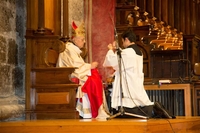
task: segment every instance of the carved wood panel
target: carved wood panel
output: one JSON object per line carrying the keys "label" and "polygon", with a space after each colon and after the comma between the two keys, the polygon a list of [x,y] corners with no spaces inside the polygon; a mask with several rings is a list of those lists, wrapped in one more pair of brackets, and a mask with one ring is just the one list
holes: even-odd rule
{"label": "carved wood panel", "polygon": [[[29,119],[75,119],[79,118],[79,114],[76,110],[76,90],[79,85],[74,83],[70,80],[70,74],[77,68],[71,67],[56,68],[55,65],[51,66],[49,65],[48,61],[52,61],[52,63],[56,63],[58,55],[56,54],[49,55],[49,50],[59,54],[61,46],[63,46],[58,37],[53,35],[40,35],[36,35],[28,36],[27,39],[27,44],[28,48],[27,53],[27,59],[26,81],[27,79],[26,88],[26,118]],[[48,59],[52,57],[54,59]],[[53,56],[56,55],[56,57]]]}

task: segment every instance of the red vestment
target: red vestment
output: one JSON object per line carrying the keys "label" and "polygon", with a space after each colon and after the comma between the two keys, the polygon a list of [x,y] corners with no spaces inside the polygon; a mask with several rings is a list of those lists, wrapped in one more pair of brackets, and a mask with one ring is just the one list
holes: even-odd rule
{"label": "red vestment", "polygon": [[91,76],[88,76],[88,78],[84,85],[83,84],[82,91],[86,93],[87,93],[90,103],[92,115],[93,118],[96,118],[98,116],[98,112],[99,108],[103,102],[103,86],[101,78],[97,69],[92,69],[91,72]]}

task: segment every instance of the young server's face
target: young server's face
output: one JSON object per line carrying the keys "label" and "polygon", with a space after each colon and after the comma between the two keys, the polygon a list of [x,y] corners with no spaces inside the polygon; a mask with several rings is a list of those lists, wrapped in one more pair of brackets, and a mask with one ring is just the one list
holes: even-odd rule
{"label": "young server's face", "polygon": [[125,48],[129,46],[130,42],[128,39],[128,38],[123,39],[122,37],[123,48],[124,47]]}

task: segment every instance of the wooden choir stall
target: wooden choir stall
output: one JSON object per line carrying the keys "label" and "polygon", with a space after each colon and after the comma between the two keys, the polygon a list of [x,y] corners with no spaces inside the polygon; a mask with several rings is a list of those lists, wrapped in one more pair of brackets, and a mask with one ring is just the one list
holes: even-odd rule
{"label": "wooden choir stall", "polygon": [[135,33],[137,38],[137,43],[141,50],[143,54],[143,70],[145,78],[144,81],[144,86],[151,101],[160,101],[172,113],[177,116],[185,116],[200,115],[199,112],[200,109],[199,104],[199,75],[194,75],[194,64],[200,61],[200,37],[197,35],[186,35],[179,31],[175,28],[169,25],[153,16],[151,15],[154,13],[142,10],[137,6],[130,2],[131,3],[124,4],[123,0],[117,2],[115,14],[116,18],[116,28],[119,36],[118,37],[119,44],[122,48],[121,36],[122,32],[128,29],[132,29]]}
{"label": "wooden choir stall", "polygon": [[27,56],[27,65],[30,65],[29,70],[27,69],[30,73],[27,73],[27,87],[26,94],[27,98],[26,105],[26,119],[64,119],[68,118],[75,119],[79,118],[79,115],[75,108],[76,106],[76,90],[79,85],[70,81],[70,74],[77,68],[69,67],[56,68],[56,64],[59,52],[59,48],[63,43],[59,40],[57,36],[49,35],[41,36],[27,36],[27,40],[30,41],[28,46],[29,50],[29,54]]}
{"label": "wooden choir stall", "polygon": [[[79,114],[76,110],[76,90],[79,85],[74,83],[75,82],[70,81],[70,74],[77,68],[69,67],[56,68],[56,64],[59,54],[65,47],[64,43],[69,39],[68,18],[68,1],[66,0],[61,4],[60,0],[51,1],[41,0],[35,1],[27,0],[27,17],[26,44],[26,104],[26,119],[75,119],[79,118]],[[48,8],[52,9],[47,11]],[[62,20],[61,17],[61,11],[62,13]],[[62,25],[63,22],[66,25]]]}

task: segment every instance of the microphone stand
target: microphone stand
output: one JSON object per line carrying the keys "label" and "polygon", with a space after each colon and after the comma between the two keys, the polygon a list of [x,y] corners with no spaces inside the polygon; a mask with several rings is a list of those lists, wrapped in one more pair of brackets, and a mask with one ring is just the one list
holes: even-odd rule
{"label": "microphone stand", "polygon": [[122,84],[122,73],[121,58],[122,60],[121,54],[121,50],[118,48],[116,49],[117,51],[116,50],[118,57],[119,70],[120,78],[120,103],[121,103],[120,107],[119,112],[107,118],[107,120],[114,118],[121,115],[121,116],[126,115],[137,117],[147,119],[150,117],[134,114],[126,112],[125,111],[123,107],[122,102],[124,95],[123,97]]}

